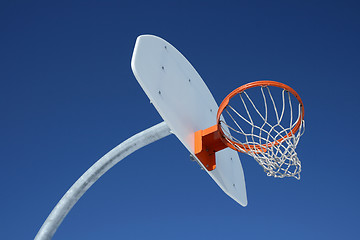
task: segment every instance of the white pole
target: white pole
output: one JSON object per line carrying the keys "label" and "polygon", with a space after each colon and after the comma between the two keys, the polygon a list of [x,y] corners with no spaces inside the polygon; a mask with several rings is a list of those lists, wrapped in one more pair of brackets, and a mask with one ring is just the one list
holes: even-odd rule
{"label": "white pole", "polygon": [[166,123],[162,122],[135,135],[120,144],[113,149],[101,158],[86,171],[71,187],[61,199],[49,215],[37,234],[35,240],[45,240],[51,239],[65,217],[76,203],[82,196],[100,177],[121,160],[135,151],[145,146],[169,135],[170,135],[170,130]]}

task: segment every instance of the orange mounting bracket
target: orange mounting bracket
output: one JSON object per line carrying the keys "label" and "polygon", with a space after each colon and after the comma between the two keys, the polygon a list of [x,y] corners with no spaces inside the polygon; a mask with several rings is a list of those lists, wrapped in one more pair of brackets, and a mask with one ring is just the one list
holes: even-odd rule
{"label": "orange mounting bracket", "polygon": [[215,154],[216,152],[228,147],[223,142],[221,138],[221,136],[218,130],[218,124],[215,125],[206,129],[195,132],[195,153],[196,157],[200,160],[203,165],[208,171],[213,171],[216,167],[216,163]]}

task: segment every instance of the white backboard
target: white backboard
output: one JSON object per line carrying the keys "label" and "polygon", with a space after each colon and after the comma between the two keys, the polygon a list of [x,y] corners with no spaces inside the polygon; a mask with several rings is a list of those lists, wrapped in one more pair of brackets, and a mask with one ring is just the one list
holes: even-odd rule
{"label": "white backboard", "polygon": [[[142,35],[137,38],[132,58],[131,65],[134,74],[137,80],[156,109],[172,131],[200,164],[194,153],[194,133],[199,130],[205,129],[216,124],[216,115],[218,106],[208,88],[200,76],[188,61],[179,51],[166,41],[158,37],[151,35]],[[247,206],[247,200],[245,182],[242,166],[237,152],[230,149],[225,149],[216,153],[216,169],[209,171],[203,166],[204,170],[210,175],[223,191],[236,201],[243,206]]]}

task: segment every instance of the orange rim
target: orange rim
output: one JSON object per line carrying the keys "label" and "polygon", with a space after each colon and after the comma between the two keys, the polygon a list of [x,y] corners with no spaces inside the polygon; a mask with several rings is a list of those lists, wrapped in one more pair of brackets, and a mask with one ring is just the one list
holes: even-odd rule
{"label": "orange rim", "polygon": [[[234,146],[237,146],[246,152],[254,150],[261,151],[266,151],[266,147],[267,148],[278,145],[280,143],[285,139],[298,131],[304,118],[304,108],[303,103],[299,95],[295,90],[288,86],[282,83],[274,81],[265,80],[261,81],[257,81],[246,84],[238,88],[233,91],[227,96],[225,98],[220,105],[217,114],[217,122],[220,135],[225,145],[237,151],[240,151]],[[256,87],[266,87],[268,86],[272,86],[284,89],[288,91],[296,97],[300,104],[301,110],[301,118],[299,118],[292,130],[285,136],[276,140],[271,143],[259,145],[254,145],[242,144],[242,146],[238,143],[226,137],[223,131],[221,126],[220,117],[223,111],[228,105],[231,98],[240,93],[248,89]]]}

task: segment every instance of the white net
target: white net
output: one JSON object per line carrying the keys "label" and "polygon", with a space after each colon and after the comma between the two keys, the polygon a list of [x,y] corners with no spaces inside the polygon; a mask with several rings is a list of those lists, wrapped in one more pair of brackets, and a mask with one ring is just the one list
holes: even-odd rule
{"label": "white net", "polygon": [[220,125],[227,141],[237,150],[251,156],[261,165],[268,176],[283,178],[284,177],[294,177],[300,180],[301,163],[295,150],[300,138],[304,132],[305,128],[305,123],[302,116],[301,105],[297,99],[287,90],[271,86],[259,86],[242,92],[231,98],[228,104],[222,113],[228,123],[220,119]]}

